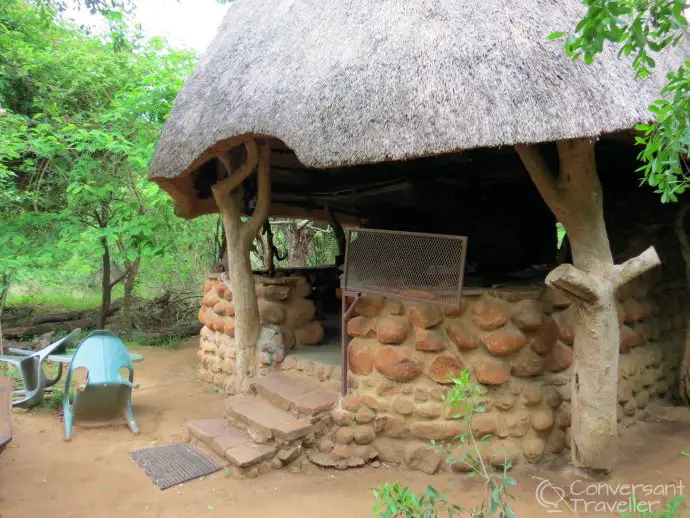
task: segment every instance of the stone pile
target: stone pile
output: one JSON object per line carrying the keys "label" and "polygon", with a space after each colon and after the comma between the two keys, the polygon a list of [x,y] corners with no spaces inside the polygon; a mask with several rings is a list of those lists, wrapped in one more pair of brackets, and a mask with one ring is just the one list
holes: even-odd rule
{"label": "stone pile", "polygon": [[[305,298],[311,290],[305,278],[299,277],[270,278],[255,276],[256,290],[262,327],[257,347],[258,359],[261,365],[268,367],[281,363],[287,351],[297,347],[316,345],[323,341],[324,331],[320,323],[314,321],[316,308],[313,302]],[[199,320],[204,326],[200,333],[200,374],[203,379],[220,387],[232,387],[235,369],[236,347],[234,339],[235,330],[233,298],[231,290],[219,275],[210,275],[204,286],[204,295],[199,313]]]}

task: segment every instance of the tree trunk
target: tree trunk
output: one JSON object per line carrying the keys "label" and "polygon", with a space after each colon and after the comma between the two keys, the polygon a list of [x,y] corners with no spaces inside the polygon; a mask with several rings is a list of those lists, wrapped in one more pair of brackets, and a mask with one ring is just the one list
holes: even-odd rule
{"label": "tree trunk", "polygon": [[0,355],[4,355],[4,346],[3,325],[2,327],[3,319],[3,314],[6,300],[8,295],[10,284],[10,275],[4,272],[0,278]]}
{"label": "tree trunk", "polygon": [[[256,342],[260,326],[260,319],[250,256],[250,246],[267,218],[270,201],[270,147],[266,144],[261,144],[261,149],[257,152],[257,144],[251,141],[247,146],[247,162],[238,170],[233,172],[228,155],[218,155],[219,162],[223,164],[228,176],[213,186],[213,194],[223,219],[227,243],[228,265],[228,277],[235,310],[235,344],[237,352],[233,388],[235,393],[248,391],[250,379],[255,376],[257,359],[256,350]],[[259,181],[258,196],[256,208],[251,218],[245,224],[241,220],[243,204],[241,183],[256,167],[258,162]]]}
{"label": "tree trunk", "polygon": [[572,413],[572,458],[575,468],[587,475],[610,474],[616,461],[617,443],[617,393],[619,350],[619,328],[616,305],[616,293],[619,287],[660,263],[653,248],[619,266],[614,264],[603,215],[603,193],[596,169],[593,141],[587,140],[558,141],[560,168],[558,175],[552,172],[535,146],[517,145],[516,149],[541,195],[556,217],[565,227],[570,240],[573,265],[565,264],[558,267],[547,276],[546,284],[563,292],[574,302],[578,315],[573,352],[571,409]]}
{"label": "tree trunk", "polygon": [[679,372],[679,395],[687,405],[690,400],[690,244],[687,233],[685,229],[685,218],[687,213],[690,208],[690,205],[683,205],[679,209],[675,225],[675,232],[679,242],[681,255],[685,264],[686,286],[686,292],[684,310],[686,317],[686,327],[684,341],[684,349],[682,361]]}
{"label": "tree trunk", "polygon": [[105,329],[107,316],[108,312],[110,308],[112,292],[111,275],[111,265],[109,245],[105,236],[100,238],[100,240],[103,251],[102,254],[102,291],[101,304],[98,322],[99,329]]}
{"label": "tree trunk", "polygon": [[338,255],[336,256],[335,265],[338,267],[344,264],[346,245],[346,236],[344,230],[329,206],[326,206],[326,211],[329,223],[333,229],[336,237],[338,248]]}
{"label": "tree trunk", "polygon": [[312,234],[307,227],[309,220],[295,220],[286,226],[286,232],[289,241],[288,264],[289,267],[303,267],[307,265],[307,258],[311,235]]}
{"label": "tree trunk", "polygon": [[125,329],[133,329],[132,309],[134,296],[133,294],[140,266],[140,256],[134,261],[125,261],[126,269],[126,276],[124,282],[124,294],[122,312],[122,324]]}

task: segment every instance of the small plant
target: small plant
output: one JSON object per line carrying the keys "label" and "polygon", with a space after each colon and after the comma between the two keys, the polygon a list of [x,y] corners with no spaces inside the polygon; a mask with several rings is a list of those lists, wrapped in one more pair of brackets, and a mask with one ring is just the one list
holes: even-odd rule
{"label": "small plant", "polygon": [[456,517],[461,508],[448,502],[437,490],[430,486],[420,495],[415,494],[408,486],[402,486],[397,483],[385,483],[373,490],[375,501],[373,507],[374,516],[382,518],[434,518],[442,516]]}
{"label": "small plant", "polygon": [[64,390],[55,388],[49,393],[48,393],[46,397],[42,403],[52,410],[56,410],[62,407],[64,396]]}
{"label": "small plant", "polygon": [[[477,518],[487,518],[491,517],[506,518],[514,518],[515,514],[507,502],[508,498],[513,498],[508,492],[510,488],[518,483],[507,472],[513,467],[510,458],[504,456],[501,470],[497,471],[490,462],[483,458],[480,444],[488,440],[492,436],[488,435],[480,438],[476,438],[473,431],[473,419],[475,415],[484,413],[486,409],[483,404],[486,388],[482,385],[474,383],[471,379],[471,372],[466,367],[457,377],[451,376],[452,386],[444,397],[445,403],[452,413],[451,417],[458,419],[464,419],[466,426],[466,432],[456,437],[454,443],[439,445],[447,454],[447,463],[452,464],[461,463],[470,469],[468,477],[480,477],[484,483],[484,495],[479,506],[471,509],[470,516]],[[457,439],[461,442],[460,447],[455,446]],[[456,454],[459,449],[460,453]]]}
{"label": "small plant", "polygon": [[[472,381],[469,369],[464,369],[457,377],[450,375],[453,385],[444,397],[445,404],[455,419],[463,419],[466,424],[466,432],[456,437],[449,443],[438,443],[431,441],[431,447],[439,449],[447,455],[446,461],[450,464],[461,463],[469,468],[469,477],[480,477],[484,482],[484,493],[480,504],[466,512],[461,507],[452,504],[430,485],[422,495],[418,495],[406,486],[402,486],[397,483],[379,485],[373,492],[375,500],[373,507],[374,516],[382,518],[407,517],[414,518],[435,518],[443,515],[452,516],[468,516],[474,518],[515,518],[515,513],[507,503],[508,498],[513,498],[507,491],[518,483],[507,473],[512,467],[511,459],[504,457],[501,471],[496,471],[492,464],[483,458],[480,445],[488,439],[489,435],[477,439],[472,430],[473,417],[486,411],[483,402],[487,388]],[[461,453],[455,453],[461,448]]]}
{"label": "small plant", "polygon": [[666,504],[666,508],[661,511],[642,510],[638,511],[641,507],[634,494],[631,499],[631,508],[634,510],[630,512],[625,512],[621,514],[621,518],[681,518],[681,509],[684,499],[682,495],[677,496],[671,500]]}

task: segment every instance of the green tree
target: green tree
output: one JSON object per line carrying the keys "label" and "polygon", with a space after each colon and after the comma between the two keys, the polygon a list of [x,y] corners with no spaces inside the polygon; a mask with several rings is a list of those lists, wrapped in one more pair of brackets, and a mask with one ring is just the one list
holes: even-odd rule
{"label": "green tree", "polygon": [[[618,326],[610,311],[612,296],[617,288],[634,277],[634,273],[653,267],[658,260],[652,249],[620,266],[610,267],[613,263],[600,204],[596,208],[596,222],[583,230],[564,208],[573,203],[578,192],[602,193],[593,163],[593,146],[588,154],[573,157],[582,163],[590,155],[591,170],[589,186],[578,185],[559,197],[552,187],[562,187],[565,180],[561,175],[556,186],[545,174],[531,174],[545,199],[572,237],[574,267],[565,264],[547,276],[547,282],[568,292],[579,294],[578,308],[581,321],[576,334],[574,357],[576,388],[573,394],[573,447],[573,461],[576,467],[592,470],[610,471],[615,457],[616,420],[615,367],[617,363]],[[582,59],[590,64],[608,43],[618,45],[620,54],[631,57],[632,72],[638,78],[644,78],[655,72],[656,64],[654,55],[681,43],[686,34],[685,0],[583,0],[586,7],[585,15],[570,32],[553,32],[551,39],[565,38],[565,51],[574,60]],[[660,93],[660,98],[650,108],[650,123],[637,126],[642,133],[636,142],[644,147],[640,154],[643,181],[656,189],[663,202],[675,201],[687,186],[687,168],[685,164],[690,136],[687,123],[690,112],[688,83],[687,79],[689,62],[685,61],[668,74],[668,83]],[[576,251],[586,252],[585,244],[594,240],[598,234],[598,243],[589,249],[599,251],[600,257],[578,257]],[[602,370],[591,376],[596,369],[582,370],[577,367],[588,364],[609,367],[609,376]],[[538,173],[546,169],[534,156],[523,156]],[[600,265],[587,269],[583,259],[598,259]],[[618,277],[611,286],[611,277]]]}
{"label": "green tree", "polygon": [[[0,254],[1,294],[6,293],[17,272],[31,268],[40,257],[44,266],[78,254],[91,258],[100,257],[102,264],[102,285],[101,328],[105,325],[113,285],[125,282],[125,322],[130,322],[129,309],[142,259],[162,254],[183,222],[174,217],[172,203],[162,190],[145,179],[157,136],[180,87],[197,60],[193,53],[172,50],[160,38],[145,42],[125,24],[118,27],[118,38],[93,36],[61,19],[54,3],[16,0],[0,0],[0,187],[0,218],[3,222],[3,250]],[[88,2],[116,9],[118,2]],[[121,273],[113,280],[110,269],[117,264]],[[46,226],[38,233],[36,225]]]}
{"label": "green tree", "polygon": [[[637,78],[645,78],[655,72],[656,64],[655,55],[681,43],[687,36],[688,20],[685,14],[688,0],[583,0],[587,7],[585,15],[571,32],[557,32],[550,35],[552,39],[565,37],[565,52],[574,60],[582,59],[589,64],[603,51],[606,44],[611,43],[619,46],[621,55],[632,57],[632,67]],[[640,169],[644,180],[660,194],[662,202],[675,202],[688,186],[687,161],[690,144],[690,60],[686,60],[667,74],[668,82],[660,93],[660,98],[650,106],[651,123],[641,124],[637,127],[644,135],[637,137],[637,142],[644,147],[639,156],[643,163]]]}

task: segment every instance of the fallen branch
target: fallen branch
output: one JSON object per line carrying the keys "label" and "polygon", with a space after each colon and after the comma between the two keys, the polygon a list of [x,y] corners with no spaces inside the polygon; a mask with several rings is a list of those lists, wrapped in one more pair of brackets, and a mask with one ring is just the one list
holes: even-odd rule
{"label": "fallen branch", "polygon": [[40,335],[52,331],[71,331],[78,328],[86,329],[91,328],[96,328],[98,323],[98,317],[74,320],[62,322],[55,322],[40,324],[24,327],[11,328],[4,330],[4,335],[9,338],[20,339],[28,337]]}

